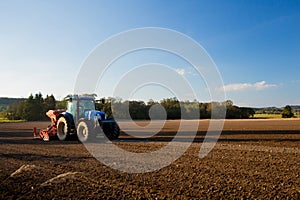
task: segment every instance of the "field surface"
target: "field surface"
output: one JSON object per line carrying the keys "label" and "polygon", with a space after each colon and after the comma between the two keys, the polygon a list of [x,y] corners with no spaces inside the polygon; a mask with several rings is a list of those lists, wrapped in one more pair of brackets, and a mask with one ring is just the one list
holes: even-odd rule
{"label": "field surface", "polygon": [[[0,123],[0,199],[221,199],[300,199],[300,119],[252,119],[250,120],[226,120],[223,131],[212,151],[203,158],[199,158],[199,151],[203,141],[210,122],[209,120],[201,120],[198,128],[196,137],[193,139],[192,121],[185,121],[181,137],[177,142],[183,144],[192,138],[193,142],[185,153],[178,159],[162,169],[146,173],[127,173],[112,169],[95,159],[85,146],[76,140],[64,141],[53,140],[46,142],[32,138],[33,127],[44,128],[50,123],[43,122]],[[127,151],[140,153],[155,151],[165,146],[172,140],[180,124],[178,120],[163,123],[163,129],[153,136],[157,127],[148,127],[149,122],[141,121],[137,122],[142,128],[137,128],[125,122],[120,122],[120,125],[126,133],[134,133],[138,138],[122,133],[120,139],[112,143]],[[152,137],[144,138],[151,135]]]}

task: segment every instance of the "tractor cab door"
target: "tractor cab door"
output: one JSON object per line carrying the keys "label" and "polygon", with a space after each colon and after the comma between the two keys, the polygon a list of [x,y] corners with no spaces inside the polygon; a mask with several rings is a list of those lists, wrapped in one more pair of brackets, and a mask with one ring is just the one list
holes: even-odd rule
{"label": "tractor cab door", "polygon": [[67,105],[67,112],[71,114],[73,117],[74,119],[76,116],[76,110],[77,100],[71,100],[73,101],[69,101]]}

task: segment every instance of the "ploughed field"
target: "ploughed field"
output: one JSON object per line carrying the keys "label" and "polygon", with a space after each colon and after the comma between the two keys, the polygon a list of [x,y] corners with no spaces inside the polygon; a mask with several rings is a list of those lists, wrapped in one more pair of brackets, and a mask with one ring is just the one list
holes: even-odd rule
{"label": "ploughed field", "polygon": [[[283,119],[261,120],[250,120],[226,120],[222,133],[213,149],[203,158],[199,158],[199,151],[204,139],[210,120],[201,120],[196,137],[193,136],[193,127],[188,125],[195,121],[185,121],[180,137],[176,142],[180,144],[193,140],[193,142],[185,153],[178,159],[167,166],[153,172],[141,173],[126,173],[111,168],[101,163],[91,155],[84,145],[76,140],[65,141],[51,140],[47,142],[32,138],[33,134],[33,127],[46,128],[49,122],[0,123],[0,199],[131,199],[242,199],[264,199],[300,199],[300,119],[281,120]],[[165,147],[172,140],[178,129],[180,121],[174,120],[165,122],[162,130],[155,135],[155,123],[160,124],[158,120],[149,128],[149,122],[140,121],[136,122],[144,128],[140,129],[121,121],[120,127],[127,133],[133,133],[137,137],[122,133],[119,140],[112,142],[118,147],[131,152],[141,153],[146,152],[153,152]],[[216,133],[212,132],[207,141],[211,144],[216,138]]]}

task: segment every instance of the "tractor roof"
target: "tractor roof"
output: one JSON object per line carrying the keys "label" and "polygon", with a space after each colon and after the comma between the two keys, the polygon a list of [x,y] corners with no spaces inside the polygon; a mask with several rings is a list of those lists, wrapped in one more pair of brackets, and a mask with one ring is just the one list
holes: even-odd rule
{"label": "tractor roof", "polygon": [[70,97],[66,98],[67,101],[78,100],[95,100],[95,98],[91,96],[85,96],[75,95],[71,95],[73,96],[68,96]]}

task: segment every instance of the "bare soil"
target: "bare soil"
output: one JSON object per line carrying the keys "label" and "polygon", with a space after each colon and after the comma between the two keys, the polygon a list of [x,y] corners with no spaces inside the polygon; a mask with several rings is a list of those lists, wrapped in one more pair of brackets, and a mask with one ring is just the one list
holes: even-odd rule
{"label": "bare soil", "polygon": [[[213,150],[205,158],[199,158],[199,151],[209,124],[209,120],[200,121],[197,135],[193,143],[183,156],[168,166],[153,172],[137,174],[132,174],[118,171],[110,168],[98,161],[86,150],[85,146],[76,140],[66,141],[51,140],[47,142],[32,138],[33,132],[33,127],[46,128],[49,122],[0,123],[0,199],[243,199],[300,199],[300,119],[283,120],[277,119],[275,120],[226,120],[222,134]],[[150,138],[135,138],[124,133],[114,143],[125,149],[136,152],[147,152],[157,150],[169,142],[176,133],[179,126],[179,121],[166,121],[162,130]],[[189,125],[185,129],[187,138],[191,136]],[[139,121],[139,126],[146,126],[148,122]],[[137,132],[133,127],[127,126],[128,130]],[[121,127],[126,125],[126,122],[121,122]]]}

